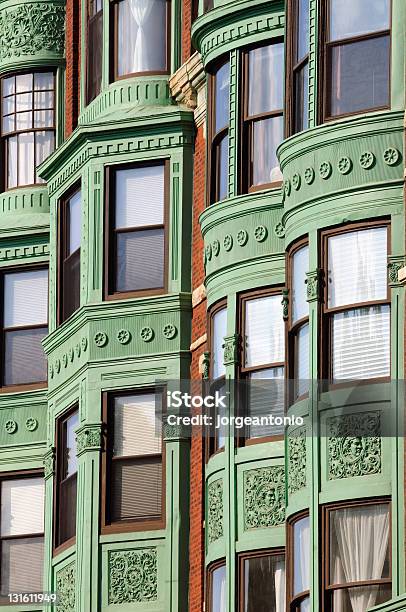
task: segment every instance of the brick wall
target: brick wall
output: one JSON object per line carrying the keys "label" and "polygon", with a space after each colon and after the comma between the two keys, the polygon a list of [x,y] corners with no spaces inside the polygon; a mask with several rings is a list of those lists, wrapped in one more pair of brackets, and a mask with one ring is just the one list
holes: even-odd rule
{"label": "brick wall", "polygon": [[80,0],[67,0],[66,5],[66,78],[65,101],[65,137],[68,137],[76,127],[79,110],[79,89],[80,67],[80,21],[81,5]]}
{"label": "brick wall", "polygon": [[186,62],[192,53],[191,38],[191,30],[194,7],[195,0],[183,0],[182,9],[182,63]]}

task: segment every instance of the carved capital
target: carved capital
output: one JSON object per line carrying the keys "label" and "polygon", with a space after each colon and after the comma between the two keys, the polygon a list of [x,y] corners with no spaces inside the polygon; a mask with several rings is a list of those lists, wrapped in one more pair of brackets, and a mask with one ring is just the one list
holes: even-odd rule
{"label": "carved capital", "polygon": [[44,478],[47,479],[54,475],[55,467],[55,447],[51,447],[47,452],[44,457],[43,461],[44,469]]}
{"label": "carved capital", "polygon": [[405,257],[401,256],[394,256],[388,258],[388,282],[391,287],[401,286],[402,282],[399,278],[399,272],[405,265]]}
{"label": "carved capital", "polygon": [[285,321],[288,320],[289,314],[289,291],[286,287],[282,292],[282,303],[281,301],[283,308],[283,318]]}
{"label": "carved capital", "polygon": [[77,452],[77,456],[80,456],[83,452],[89,451],[100,450],[102,446],[102,424],[92,424],[90,425],[86,425],[81,428],[76,432]]}
{"label": "carved capital", "polygon": [[223,346],[224,350],[224,365],[234,365],[240,363],[241,335],[237,333],[230,336],[225,337]]}
{"label": "carved capital", "polygon": [[305,282],[307,286],[307,299],[308,303],[318,301],[322,299],[323,281],[323,273],[321,269],[315,269],[317,270],[306,273],[306,278]]}

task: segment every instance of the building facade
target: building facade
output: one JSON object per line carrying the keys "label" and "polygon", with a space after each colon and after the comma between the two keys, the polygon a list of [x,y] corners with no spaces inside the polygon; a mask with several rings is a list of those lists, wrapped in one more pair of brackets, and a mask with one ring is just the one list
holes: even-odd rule
{"label": "building facade", "polygon": [[[152,612],[311,611],[357,612],[406,610],[405,580],[404,363],[405,196],[404,191],[405,42],[405,0],[86,0],[1,1],[0,6],[1,151],[0,270],[3,308],[0,410],[0,602],[6,610],[84,612],[148,610]],[[251,426],[242,433],[232,428],[188,432],[164,423],[156,433],[155,407],[165,395],[166,384],[190,379],[231,393],[226,416],[255,416],[255,402],[233,396],[233,380],[247,386],[265,380],[276,393],[269,410],[301,418],[301,424],[282,429]]]}

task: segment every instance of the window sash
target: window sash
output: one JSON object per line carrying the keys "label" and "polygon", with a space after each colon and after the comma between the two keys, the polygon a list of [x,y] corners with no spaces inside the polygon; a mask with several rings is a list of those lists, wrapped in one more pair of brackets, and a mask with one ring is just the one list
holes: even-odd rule
{"label": "window sash", "polygon": [[[76,432],[75,430],[79,423],[79,410],[77,405],[66,414],[58,418],[57,423],[57,444],[56,465],[55,494],[56,502],[54,510],[54,546],[55,550],[66,543],[71,541],[76,535],[77,478],[77,461]],[[73,453],[71,458],[68,453],[68,444]],[[65,511],[60,511],[62,507]]]}
{"label": "window sash", "polygon": [[[101,6],[93,15],[89,9],[87,25],[87,48],[86,71],[86,88],[87,104],[90,104],[99,94],[101,90],[102,70],[103,31],[103,11]],[[88,3],[94,5],[97,3]]]}
{"label": "window sash", "polygon": [[[390,29],[391,14],[391,0],[378,0],[374,6],[374,2],[362,0],[346,0],[350,7],[345,8],[346,1],[340,0],[329,0],[328,5],[328,23],[329,41],[334,42],[352,39],[367,35],[376,34],[382,31]],[[360,15],[360,25],[355,30],[346,32],[337,30],[334,34],[334,4],[338,9],[338,14],[342,17],[343,15],[347,16]],[[374,15],[374,9],[377,7],[386,9],[387,19],[386,23],[382,21],[382,16]],[[365,30],[365,16],[367,15],[371,18],[375,20],[376,27],[370,27]],[[361,5],[361,14],[357,10],[357,4]],[[366,9],[366,15],[362,14],[362,5]],[[383,6],[386,1],[386,7]]]}
{"label": "window sash", "polygon": [[244,341],[243,350],[243,360],[244,366],[243,371],[276,365],[283,365],[285,360],[285,329],[282,310],[282,293],[276,293],[268,294],[264,292],[243,299],[243,326],[242,333]]}
{"label": "window sash", "polygon": [[[238,611],[243,611],[257,609],[271,609],[277,612],[284,612],[286,608],[285,599],[285,554],[283,550],[277,549],[261,550],[251,554],[240,554],[240,572],[239,579],[240,583]],[[250,588],[250,562],[259,563],[260,567],[255,567],[251,574],[254,584]],[[250,595],[253,595],[254,602],[251,600]]]}

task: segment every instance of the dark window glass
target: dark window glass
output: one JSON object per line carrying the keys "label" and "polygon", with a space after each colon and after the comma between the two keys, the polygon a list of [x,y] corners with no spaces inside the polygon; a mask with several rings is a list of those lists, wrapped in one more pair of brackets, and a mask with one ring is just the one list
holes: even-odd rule
{"label": "dark window glass", "polygon": [[48,332],[48,269],[39,269],[30,271],[16,272],[6,272],[3,277],[3,385],[14,385],[43,382],[47,380],[47,367],[45,354],[40,343]]}
{"label": "dark window glass", "polygon": [[60,313],[61,321],[65,320],[80,307],[80,255],[81,233],[81,192],[79,189],[66,199],[61,201],[60,238],[61,249],[60,276]]}
{"label": "dark window glass", "polygon": [[118,396],[113,398],[113,419],[111,444],[112,448],[111,463],[111,495],[110,518],[112,522],[123,521],[150,521],[159,520],[162,516],[163,507],[162,490],[162,438],[160,426],[155,417],[156,403],[156,393],[145,393],[143,394]]}
{"label": "dark window glass", "polygon": [[5,174],[5,185],[7,189],[44,182],[36,175],[36,169],[54,149],[55,143],[55,93],[54,74],[50,72],[36,72],[16,75],[2,79],[2,133],[6,163]]}
{"label": "dark window glass", "polygon": [[102,0],[88,0],[87,31],[87,103],[89,104],[100,92],[102,73],[103,28],[103,4]]}
{"label": "dark window glass", "polygon": [[309,516],[300,516],[294,518],[292,522],[288,523],[288,544],[291,557],[291,570],[288,574],[289,579],[288,590],[289,599],[288,604],[288,609],[292,612],[310,612],[310,601],[309,596],[310,582],[311,556],[310,523]]}
{"label": "dark window glass", "polygon": [[256,188],[283,180],[276,154],[276,149],[283,139],[284,127],[283,120],[284,60],[284,47],[282,42],[250,50],[246,55],[246,69],[247,81],[245,85],[246,93],[246,104],[244,122],[243,157],[243,166],[247,162],[248,172],[243,171],[243,184],[248,176],[248,185],[244,185],[244,189]]}
{"label": "dark window glass", "polygon": [[290,303],[288,334],[289,338],[288,347],[289,352],[288,356],[291,402],[308,392],[310,375],[309,364],[309,305],[307,301],[306,274],[309,270],[309,248],[307,244],[299,247],[294,246],[289,259],[290,285],[289,289]]}
{"label": "dark window glass", "polygon": [[17,592],[43,592],[44,535],[44,481],[42,477],[31,477],[4,479],[1,483],[1,531],[0,535],[1,557],[1,579],[0,594],[5,604],[8,593]]}
{"label": "dark window glass", "polygon": [[327,117],[335,117],[389,106],[390,58],[390,0],[329,0],[329,24],[326,44],[327,88],[326,111]]}
{"label": "dark window glass", "polygon": [[116,51],[115,72],[116,78],[139,73],[162,73],[167,72],[169,67],[168,48],[168,19],[170,4],[169,0],[120,0],[115,3],[116,35]]}
{"label": "dark window glass", "polygon": [[[226,385],[225,380],[226,368],[224,364],[224,339],[227,334],[227,309],[226,305],[217,305],[210,314],[210,353],[211,359],[210,370],[211,386],[210,393],[214,395],[216,391],[221,395],[224,395],[226,391]],[[208,456],[219,450],[224,448],[227,430],[227,427],[224,425],[219,427],[212,426],[208,430]],[[211,415],[213,418],[213,424],[216,424],[218,417],[222,417],[227,415],[226,408],[220,405],[213,408]]]}
{"label": "dark window glass", "polygon": [[214,8],[214,0],[203,0],[203,11],[206,12]]}
{"label": "dark window glass", "polygon": [[165,248],[166,250],[164,221],[165,213],[165,164],[155,164],[154,165],[133,167],[114,171],[114,194],[113,247],[115,262],[111,271],[113,291],[121,293],[163,289],[165,285]]}
{"label": "dark window glass", "polygon": [[57,504],[55,522],[56,520],[56,546],[60,545],[74,537],[76,533],[76,509],[77,487],[77,461],[76,438],[75,431],[79,423],[79,415],[77,409],[66,417],[62,417],[58,422],[58,443],[57,466],[58,479],[57,484]]}
{"label": "dark window glass", "polygon": [[230,66],[228,61],[217,69],[211,77],[210,87],[211,97],[211,123],[210,127],[211,141],[211,162],[210,185],[210,202],[212,203],[226,198],[228,194],[228,171],[229,149],[228,133],[229,125]]}
{"label": "dark window glass", "polygon": [[209,578],[208,582],[209,586],[209,612],[226,612],[226,567],[224,563],[213,568],[209,569]]}
{"label": "dark window glass", "polygon": [[291,41],[289,47],[291,50],[291,56],[289,59],[289,70],[287,87],[288,95],[288,100],[287,105],[289,109],[290,116],[289,121],[289,133],[296,133],[308,128],[308,118],[309,109],[308,105],[309,89],[308,79],[309,47],[309,0],[290,0],[289,9],[289,18],[290,22],[288,30],[291,37]]}
{"label": "dark window glass", "polygon": [[261,554],[261,555],[249,557],[243,561],[243,574],[241,578],[243,582],[243,608],[244,612],[257,612],[261,610],[273,610],[281,612],[285,610],[285,559],[283,554]]}

